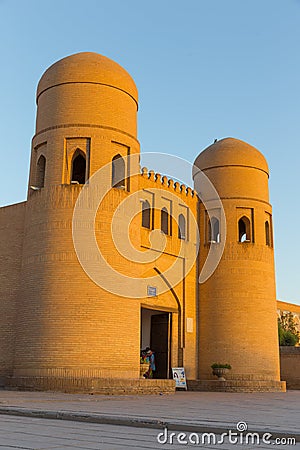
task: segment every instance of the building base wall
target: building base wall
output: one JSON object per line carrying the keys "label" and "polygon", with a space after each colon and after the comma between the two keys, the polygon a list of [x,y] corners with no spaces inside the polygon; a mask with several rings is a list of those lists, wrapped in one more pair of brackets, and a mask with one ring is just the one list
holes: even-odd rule
{"label": "building base wall", "polygon": [[5,383],[5,387],[9,389],[36,391],[52,391],[70,393],[82,393],[91,394],[114,395],[154,394],[171,394],[175,393],[175,381],[170,379],[126,379],[104,378],[74,378],[52,377],[8,377]]}
{"label": "building base wall", "polygon": [[283,381],[257,380],[250,381],[242,380],[228,380],[224,381],[214,380],[188,380],[188,390],[191,391],[219,392],[235,392],[239,393],[244,392],[286,392],[286,383]]}
{"label": "building base wall", "polygon": [[283,347],[283,345],[280,349],[281,378],[285,379],[287,384],[287,389],[294,390],[300,390],[300,347],[295,347],[289,346]]}

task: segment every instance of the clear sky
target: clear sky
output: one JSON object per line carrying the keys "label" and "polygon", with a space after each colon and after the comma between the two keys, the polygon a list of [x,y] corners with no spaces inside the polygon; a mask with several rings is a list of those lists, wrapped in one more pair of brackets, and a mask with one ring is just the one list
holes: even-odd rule
{"label": "clear sky", "polygon": [[[139,91],[139,136],[142,152],[161,152],[173,154],[193,162],[198,153],[217,139],[230,136],[241,139],[257,147],[267,158],[271,172],[270,185],[274,216],[276,253],[277,297],[285,301],[300,303],[299,274],[300,243],[298,226],[300,222],[299,195],[300,142],[298,137],[300,113],[300,0],[153,0],[149,3],[138,0],[50,0],[0,0],[0,32],[1,52],[0,91],[1,171],[0,206],[25,200],[26,194],[31,141],[35,124],[35,93],[37,82],[46,68],[60,58],[81,51],[92,51],[103,54],[121,64],[133,76]],[[153,168],[161,173],[167,170],[158,161]]]}

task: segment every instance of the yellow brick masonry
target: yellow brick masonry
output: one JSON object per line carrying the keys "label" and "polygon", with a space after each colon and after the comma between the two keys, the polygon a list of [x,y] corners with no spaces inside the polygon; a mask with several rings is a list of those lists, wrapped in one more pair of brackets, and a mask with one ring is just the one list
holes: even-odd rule
{"label": "yellow brick masonry", "polygon": [[0,208],[0,229],[1,241],[0,264],[1,269],[0,274],[0,336],[0,377],[12,375],[13,367],[13,360],[15,345],[15,327],[17,307],[16,301],[19,294],[20,286],[20,275],[22,256],[24,218],[26,203],[25,202],[14,205]]}
{"label": "yellow brick masonry", "polygon": [[[41,81],[38,90],[37,132],[33,140],[30,178],[29,185],[34,185],[36,177],[36,164],[41,153],[46,157],[46,169],[45,187],[39,191],[29,190],[24,231],[25,236],[21,280],[23,291],[22,301],[18,298],[17,332],[14,371],[14,377],[29,376],[139,378],[140,322],[141,306],[164,311],[171,311],[173,315],[172,340],[172,365],[184,364],[189,377],[196,378],[197,366],[195,270],[195,265],[183,281],[174,287],[174,294],[170,291],[154,299],[128,299],[119,297],[100,288],[82,270],[75,253],[71,234],[73,209],[81,187],[70,184],[70,171],[66,169],[77,147],[89,157],[90,175],[111,161],[116,152],[126,157],[129,149],[131,154],[139,153],[139,145],[136,139],[136,125],[137,97],[133,94],[131,81],[127,92],[113,85],[115,80],[103,83],[84,82],[93,76],[92,65],[86,64],[80,83],[78,78],[65,82],[54,77],[55,68],[50,68],[45,80]],[[96,233],[102,251],[109,262],[122,273],[132,276],[154,270],[153,264],[141,268],[123,258],[116,250],[110,232],[113,211],[130,193],[114,188],[105,198],[97,214]],[[144,174],[131,177],[131,192],[155,187],[161,189],[165,197],[171,196],[178,198],[176,208],[185,203],[195,215],[197,210],[197,199],[190,189],[180,189],[170,180],[161,185]],[[164,255],[156,261],[156,268],[163,272],[177,257],[180,242],[174,218],[174,235],[168,238],[168,244]],[[139,218],[138,235],[133,220],[132,227],[135,247],[141,248],[141,240],[147,240]],[[195,325],[192,333],[185,333],[185,317],[193,318]],[[194,248],[195,236],[191,234],[190,241],[186,243],[186,259]],[[68,72],[68,68],[57,67],[57,71]],[[127,84],[126,75],[122,74],[121,82]],[[138,166],[130,168],[134,174],[139,170]]]}
{"label": "yellow brick masonry", "polygon": [[[227,227],[225,249],[220,263],[213,275],[200,288],[200,317],[199,344],[202,351],[200,361],[200,379],[210,379],[210,365],[215,362],[227,362],[233,367],[227,378],[235,380],[244,379],[255,380],[279,380],[279,355],[276,316],[276,301],[274,267],[274,254],[272,245],[266,246],[265,227],[266,217],[271,217],[272,211],[269,201],[268,184],[268,167],[261,153],[249,145],[238,140],[229,138],[219,141],[206,149],[197,159],[195,164],[208,176],[219,193],[225,211]],[[238,220],[245,215],[248,216],[252,227],[250,242],[238,242]],[[201,231],[202,243],[200,247],[200,266],[205,259],[209,246],[205,237],[205,226]],[[201,205],[200,223],[205,224],[205,211]]]}
{"label": "yellow brick masonry", "polygon": [[[257,150],[238,140],[216,143],[220,151],[212,157],[207,152],[195,163],[205,171],[220,193],[226,214],[228,230],[224,255],[218,268],[211,278],[198,288],[198,267],[202,267],[208,252],[206,213],[193,190],[146,169],[140,173],[139,158],[140,147],[137,138],[137,91],[133,80],[123,68],[109,59],[93,53],[82,53],[65,58],[51,66],[42,77],[37,90],[37,124],[32,146],[27,202],[0,209],[1,246],[0,299],[0,377],[10,376],[9,385],[40,389],[83,390],[87,392],[94,387],[101,392],[113,391],[136,392],[144,391],[139,378],[139,364],[141,321],[141,308],[172,313],[171,344],[171,367],[184,365],[189,380],[212,380],[210,365],[214,362],[227,362],[232,365],[230,390],[281,390],[277,336],[273,249],[264,243],[264,221],[271,216],[265,159]],[[78,149],[86,156],[89,177],[111,162],[115,155],[137,155],[130,167],[126,164],[126,189],[111,189],[104,198],[97,212],[95,224],[95,237],[105,258],[118,272],[131,278],[159,277],[159,296],[130,299],[132,292],[125,296],[119,296],[102,288],[89,278],[78,261],[72,238],[72,222],[74,207],[83,186],[71,184],[72,158]],[[119,205],[122,211],[116,230],[129,226],[129,235],[134,249],[157,255],[152,262],[141,264],[129,260],[117,250],[111,234],[111,224],[115,210]],[[167,235],[164,252],[159,255],[151,241],[151,230],[160,228],[160,215],[163,206],[173,213],[170,222],[172,232]],[[134,218],[125,203],[132,193],[138,193],[139,200],[148,199],[154,213],[150,229],[141,227],[141,206]],[[237,223],[240,214],[254,211],[254,243],[237,243]],[[45,185],[39,190],[33,190],[37,179],[37,162],[42,154],[46,159]],[[175,385],[158,381],[144,386],[146,391],[173,390]],[[178,218],[181,213],[186,217],[187,233],[185,241],[178,238]],[[174,283],[164,275],[176,261],[178,280]],[[196,258],[197,231],[196,223],[198,219],[201,238],[200,257]],[[242,160],[235,164],[231,160],[241,156]],[[88,231],[91,225],[82,220]],[[162,293],[161,287],[167,287],[166,292]],[[212,388],[208,381],[207,390]]]}

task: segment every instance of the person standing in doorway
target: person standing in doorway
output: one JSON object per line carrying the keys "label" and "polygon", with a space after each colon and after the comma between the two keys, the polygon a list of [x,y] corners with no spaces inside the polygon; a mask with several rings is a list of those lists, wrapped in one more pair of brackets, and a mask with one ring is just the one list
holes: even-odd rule
{"label": "person standing in doorway", "polygon": [[144,375],[145,378],[155,378],[156,365],[155,364],[155,357],[154,352],[149,348],[151,347],[146,347],[145,351],[146,353],[146,358],[149,362],[149,368],[147,372]]}

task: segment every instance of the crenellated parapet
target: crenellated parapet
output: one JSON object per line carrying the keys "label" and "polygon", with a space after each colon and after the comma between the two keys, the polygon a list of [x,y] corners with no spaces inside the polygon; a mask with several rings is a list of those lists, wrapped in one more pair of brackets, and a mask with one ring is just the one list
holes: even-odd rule
{"label": "crenellated parapet", "polygon": [[141,174],[144,179],[148,179],[151,182],[155,183],[156,186],[152,187],[168,189],[170,191],[172,191],[178,195],[185,197],[197,200],[197,193],[192,188],[173,180],[164,175],[163,177],[160,173],[156,173],[152,170],[148,170],[145,166],[141,170]]}

